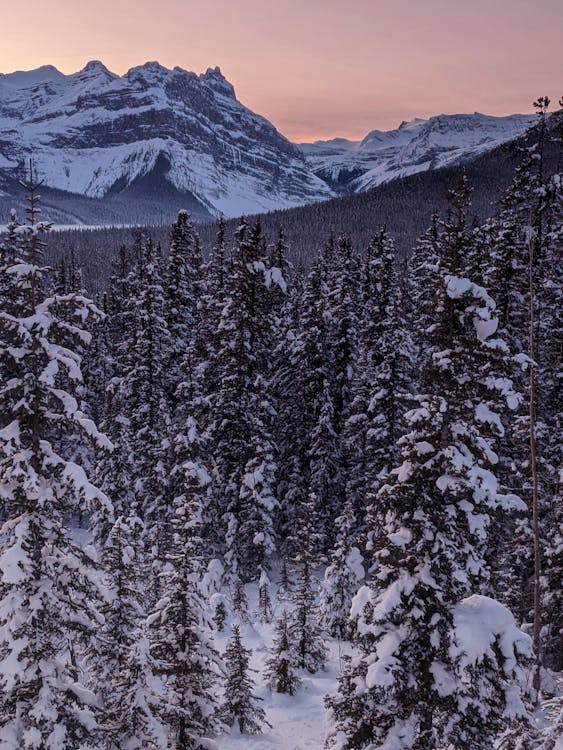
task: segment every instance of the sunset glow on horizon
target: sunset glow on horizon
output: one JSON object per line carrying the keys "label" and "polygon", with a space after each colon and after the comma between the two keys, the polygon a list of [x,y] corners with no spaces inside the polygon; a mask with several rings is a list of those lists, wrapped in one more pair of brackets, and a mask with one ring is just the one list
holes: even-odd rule
{"label": "sunset glow on horizon", "polygon": [[205,4],[184,0],[119,0],[117,7],[109,0],[85,3],[66,0],[33,1],[8,8],[7,0],[0,0],[6,24],[0,51],[0,72],[27,70],[51,63],[66,74],[80,70],[90,59],[98,59],[118,74],[152,59],[170,68],[177,66],[199,73],[218,64],[242,103],[271,120],[282,133],[295,142],[340,136],[359,139],[372,129],[393,129],[403,120],[437,114],[478,111],[498,115],[532,111],[532,100],[547,93],[556,102],[563,93],[563,54],[560,36],[563,25],[563,3],[559,0],[497,0],[395,0],[303,1],[291,0],[218,0]]}

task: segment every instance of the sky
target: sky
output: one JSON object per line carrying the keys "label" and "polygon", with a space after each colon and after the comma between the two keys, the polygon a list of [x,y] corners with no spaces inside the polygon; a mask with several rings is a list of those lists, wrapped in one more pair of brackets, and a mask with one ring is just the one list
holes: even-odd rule
{"label": "sky", "polygon": [[359,139],[372,129],[393,129],[403,120],[443,113],[480,112],[497,115],[531,111],[532,100],[547,93],[555,103],[563,94],[563,0],[89,0],[28,0],[18,3],[0,0],[3,30],[0,48],[0,73],[52,64],[65,73],[78,71],[91,59],[99,59],[116,74],[153,59],[168,67],[178,66],[199,73],[217,65],[233,84],[240,101],[273,122],[292,141],[307,141],[338,136]]}

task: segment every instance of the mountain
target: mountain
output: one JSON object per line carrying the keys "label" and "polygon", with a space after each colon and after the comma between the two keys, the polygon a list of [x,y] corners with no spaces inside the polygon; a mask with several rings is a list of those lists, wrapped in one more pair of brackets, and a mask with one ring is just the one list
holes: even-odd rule
{"label": "mountain", "polygon": [[338,193],[347,194],[362,192],[394,179],[425,171],[469,161],[477,156],[521,135],[535,122],[535,116],[517,115],[498,117],[476,114],[438,115],[427,120],[417,119],[402,123],[397,129],[385,132],[374,130],[361,141],[350,141],[342,138],[299,145],[314,172]]}
{"label": "mountain", "polygon": [[[373,236],[385,225],[389,231],[401,256],[411,252],[416,240],[429,225],[433,212],[445,217],[447,209],[446,194],[465,173],[473,190],[471,212],[478,222],[484,221],[498,210],[499,202],[512,179],[524,152],[537,145],[538,132],[533,130],[516,140],[515,148],[497,147],[478,156],[469,162],[426,171],[390,181],[364,192],[285,210],[280,210],[248,218],[249,223],[259,218],[269,246],[275,245],[282,227],[288,250],[287,258],[295,270],[307,268],[319,250],[330,238],[346,235],[360,252],[366,249]],[[56,240],[47,244],[47,261],[56,265],[61,258],[69,258],[72,252],[81,267],[86,288],[92,290],[104,289],[111,269],[108,260],[120,246],[132,243],[131,227],[100,226],[93,229],[77,228],[56,234]],[[554,174],[562,168],[558,134],[563,126],[563,110],[548,117],[549,136],[544,148],[544,174]],[[215,221],[198,224],[204,255],[214,246],[217,236],[217,225]],[[163,248],[168,248],[170,227],[160,220],[145,229]],[[236,218],[226,221],[226,247],[233,246],[240,223]]]}
{"label": "mountain", "polygon": [[77,73],[66,76],[50,65],[31,71],[0,75],[0,191],[10,194],[10,178],[21,177],[30,158],[47,187],[96,200],[117,198],[161,200],[163,190],[179,199],[187,199],[202,217],[222,212],[228,216],[305,204],[333,196],[332,190],[310,170],[300,150],[279,133],[271,123],[247,109],[236,98],[232,85],[223,77],[219,68],[209,69],[200,76],[177,67],[170,70],[153,61],[134,68],[121,77],[109,71],[101,62],[92,61]]}
{"label": "mountain", "polygon": [[395,131],[372,131],[359,143],[343,139],[296,145],[288,141],[272,124],[242,105],[218,67],[199,75],[176,67],[172,71],[153,61],[133,68],[121,77],[111,72],[99,61],[91,61],[79,72],[67,76],[49,65],[30,71],[0,74],[0,224],[13,204],[20,213],[25,200],[17,179],[23,177],[30,158],[44,184],[42,195],[46,216],[62,224],[124,224],[169,222],[181,207],[188,209],[195,219],[205,220],[222,213],[229,217],[308,205],[338,196],[360,193],[393,179],[470,160],[504,142],[518,137],[534,120],[522,114],[499,118],[482,115],[444,115],[402,123]]}

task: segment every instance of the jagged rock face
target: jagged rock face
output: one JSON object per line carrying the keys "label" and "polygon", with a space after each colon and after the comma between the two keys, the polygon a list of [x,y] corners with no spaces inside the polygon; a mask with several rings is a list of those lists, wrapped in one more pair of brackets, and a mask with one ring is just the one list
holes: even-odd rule
{"label": "jagged rock face", "polygon": [[402,123],[398,129],[386,132],[372,131],[361,141],[356,142],[342,139],[300,145],[314,172],[340,193],[362,192],[390,180],[423,171],[451,165],[466,161],[503,143],[518,137],[535,122],[534,116],[518,115],[494,117],[476,113],[456,115],[438,115],[427,120],[419,119]]}
{"label": "jagged rock face", "polygon": [[[134,68],[121,77],[109,71],[100,61],[92,61],[76,74],[65,75],[52,66],[0,76],[0,203],[11,198],[10,187],[24,174],[28,160],[32,158],[37,173],[49,188],[77,195],[68,221],[100,218],[122,211],[124,221],[153,221],[161,214],[167,217],[181,204],[201,218],[221,213],[231,216],[302,205],[342,194],[361,192],[395,178],[464,161],[520,135],[533,121],[533,117],[520,115],[499,118],[482,115],[445,115],[402,123],[395,131],[372,131],[359,143],[341,139],[296,146],[283,137],[270,122],[248,110],[237,100],[233,87],[216,67],[199,76],[179,68],[170,70],[153,61]],[[63,193],[50,197],[59,208],[63,206]]]}
{"label": "jagged rock face", "polygon": [[[110,72],[102,63],[93,60],[80,72],[66,76],[49,65],[34,71],[0,75],[0,170],[7,176],[22,176],[27,160],[32,158],[38,175],[51,187],[97,199],[124,191],[142,179],[145,186],[154,172],[165,178],[177,191],[194,197],[209,213],[231,216],[305,204],[333,196],[333,191],[310,169],[300,150],[281,135],[270,122],[246,109],[236,98],[233,87],[216,67],[199,76],[176,67],[172,71],[154,62],[131,69],[121,77]],[[162,180],[155,182],[155,191],[160,190]]]}

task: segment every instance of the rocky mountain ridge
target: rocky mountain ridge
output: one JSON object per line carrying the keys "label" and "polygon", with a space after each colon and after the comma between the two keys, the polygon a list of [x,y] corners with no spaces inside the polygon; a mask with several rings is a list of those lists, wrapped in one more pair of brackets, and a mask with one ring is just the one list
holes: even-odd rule
{"label": "rocky mountain ridge", "polygon": [[70,223],[122,222],[157,221],[185,205],[196,218],[204,219],[216,215],[236,216],[306,205],[340,195],[362,192],[395,178],[466,161],[506,141],[516,138],[533,123],[533,116],[520,115],[498,118],[476,113],[472,115],[444,115],[402,123],[395,131],[372,131],[361,141],[355,142],[340,138],[311,144],[292,144],[273,125],[238,102],[233,86],[216,67],[200,75],[177,67],[171,70],[154,61],[132,68],[121,77],[110,71],[99,61],[91,61],[79,72],[67,76],[52,66],[0,75],[0,208],[17,193],[17,179],[23,177],[30,158],[43,181],[57,217]]}

